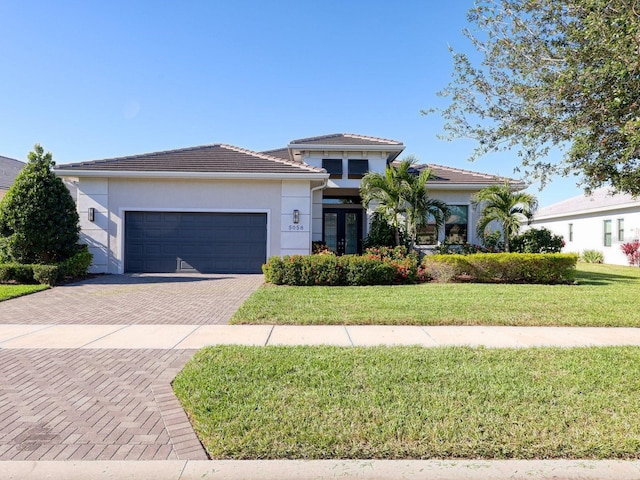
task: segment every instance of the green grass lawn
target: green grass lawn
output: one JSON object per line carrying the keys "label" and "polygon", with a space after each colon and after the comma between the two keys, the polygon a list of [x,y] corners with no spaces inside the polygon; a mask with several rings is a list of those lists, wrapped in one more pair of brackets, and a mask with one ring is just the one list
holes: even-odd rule
{"label": "green grass lawn", "polygon": [[433,283],[403,286],[343,287],[295,287],[267,285],[255,292],[236,313],[231,322],[237,324],[317,324],[466,325],[542,325],[565,326],[640,326],[640,311],[636,307],[640,290],[640,268],[605,265],[577,264],[577,285],[532,285],[510,284]]}
{"label": "green grass lawn", "polygon": [[0,301],[1,301],[33,293],[44,290],[50,287],[46,285],[18,285],[0,284]]}
{"label": "green grass lawn", "polygon": [[202,349],[178,376],[172,385],[208,452],[215,459],[316,459],[339,458],[421,459],[425,458],[544,459],[562,458],[589,459],[613,458],[640,459],[640,347],[577,348],[573,349],[547,348],[514,350],[498,349],[395,347],[359,348],[321,347],[255,347],[221,346]]}

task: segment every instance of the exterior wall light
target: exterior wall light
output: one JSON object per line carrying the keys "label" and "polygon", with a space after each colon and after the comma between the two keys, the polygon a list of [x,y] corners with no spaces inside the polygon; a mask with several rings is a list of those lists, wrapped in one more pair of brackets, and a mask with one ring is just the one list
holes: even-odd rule
{"label": "exterior wall light", "polygon": [[91,207],[88,210],[88,219],[90,222],[94,222],[95,220],[95,208]]}
{"label": "exterior wall light", "polygon": [[299,224],[300,220],[300,211],[296,209],[294,210],[293,211],[293,223],[295,224]]}

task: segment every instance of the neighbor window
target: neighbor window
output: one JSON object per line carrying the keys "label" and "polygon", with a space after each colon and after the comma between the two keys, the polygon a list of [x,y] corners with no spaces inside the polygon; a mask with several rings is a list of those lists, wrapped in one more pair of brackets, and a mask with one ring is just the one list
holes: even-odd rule
{"label": "neighbor window", "polygon": [[604,246],[611,246],[612,244],[612,221],[610,220],[604,220]]}
{"label": "neighbor window", "polygon": [[322,167],[330,174],[328,178],[338,178],[338,179],[342,178],[343,170],[342,159],[322,159]]}
{"label": "neighbor window", "polygon": [[367,173],[369,169],[368,160],[356,159],[348,159],[348,179],[360,179]]}
{"label": "neighbor window", "polygon": [[447,242],[456,244],[465,243],[468,241],[468,206],[464,205],[450,205],[449,207],[451,214],[445,224],[445,239]]}
{"label": "neighbor window", "polygon": [[617,220],[618,240],[618,241],[623,242],[624,240],[624,219],[622,218]]}
{"label": "neighbor window", "polygon": [[574,224],[570,223],[568,225],[568,236],[569,242],[573,242],[573,225]]}

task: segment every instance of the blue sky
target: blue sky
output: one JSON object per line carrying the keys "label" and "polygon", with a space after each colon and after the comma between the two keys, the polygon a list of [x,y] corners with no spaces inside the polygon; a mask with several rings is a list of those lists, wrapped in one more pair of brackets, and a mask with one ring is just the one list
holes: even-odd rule
{"label": "blue sky", "polygon": [[[445,104],[436,94],[451,79],[452,63],[448,47],[471,52],[469,42],[461,35],[472,0],[403,0],[395,2],[381,0],[175,1],[58,1],[0,0],[0,60],[0,155],[24,160],[36,142],[52,153],[58,164],[215,143],[226,143],[258,151],[285,146],[292,139],[338,132],[357,133],[401,140],[407,147],[404,153],[416,155],[422,163],[433,163],[518,178],[516,152],[486,156],[472,163],[467,160],[474,144],[465,140],[447,142],[436,138],[443,124],[438,116],[421,117],[420,110]],[[534,186],[530,189],[544,206],[580,193],[573,179],[556,179],[541,192]]]}

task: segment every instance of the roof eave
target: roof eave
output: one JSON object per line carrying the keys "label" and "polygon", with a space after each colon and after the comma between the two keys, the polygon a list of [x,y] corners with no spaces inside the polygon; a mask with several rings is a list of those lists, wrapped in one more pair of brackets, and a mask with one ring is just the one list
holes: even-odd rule
{"label": "roof eave", "polygon": [[53,170],[59,177],[76,177],[113,178],[156,178],[179,179],[212,179],[231,180],[235,179],[250,180],[280,180],[284,179],[315,180],[329,178],[329,174],[320,172],[280,173],[240,172],[186,172],[164,171],[148,171],[98,170],[62,169]]}
{"label": "roof eave", "polygon": [[597,213],[601,213],[615,211],[619,210],[636,209],[640,208],[640,200],[635,202],[630,202],[622,204],[592,208],[581,210],[576,210],[568,212],[553,213],[549,214],[544,214],[540,216],[534,216],[533,221],[553,220],[556,219],[586,215]]}

